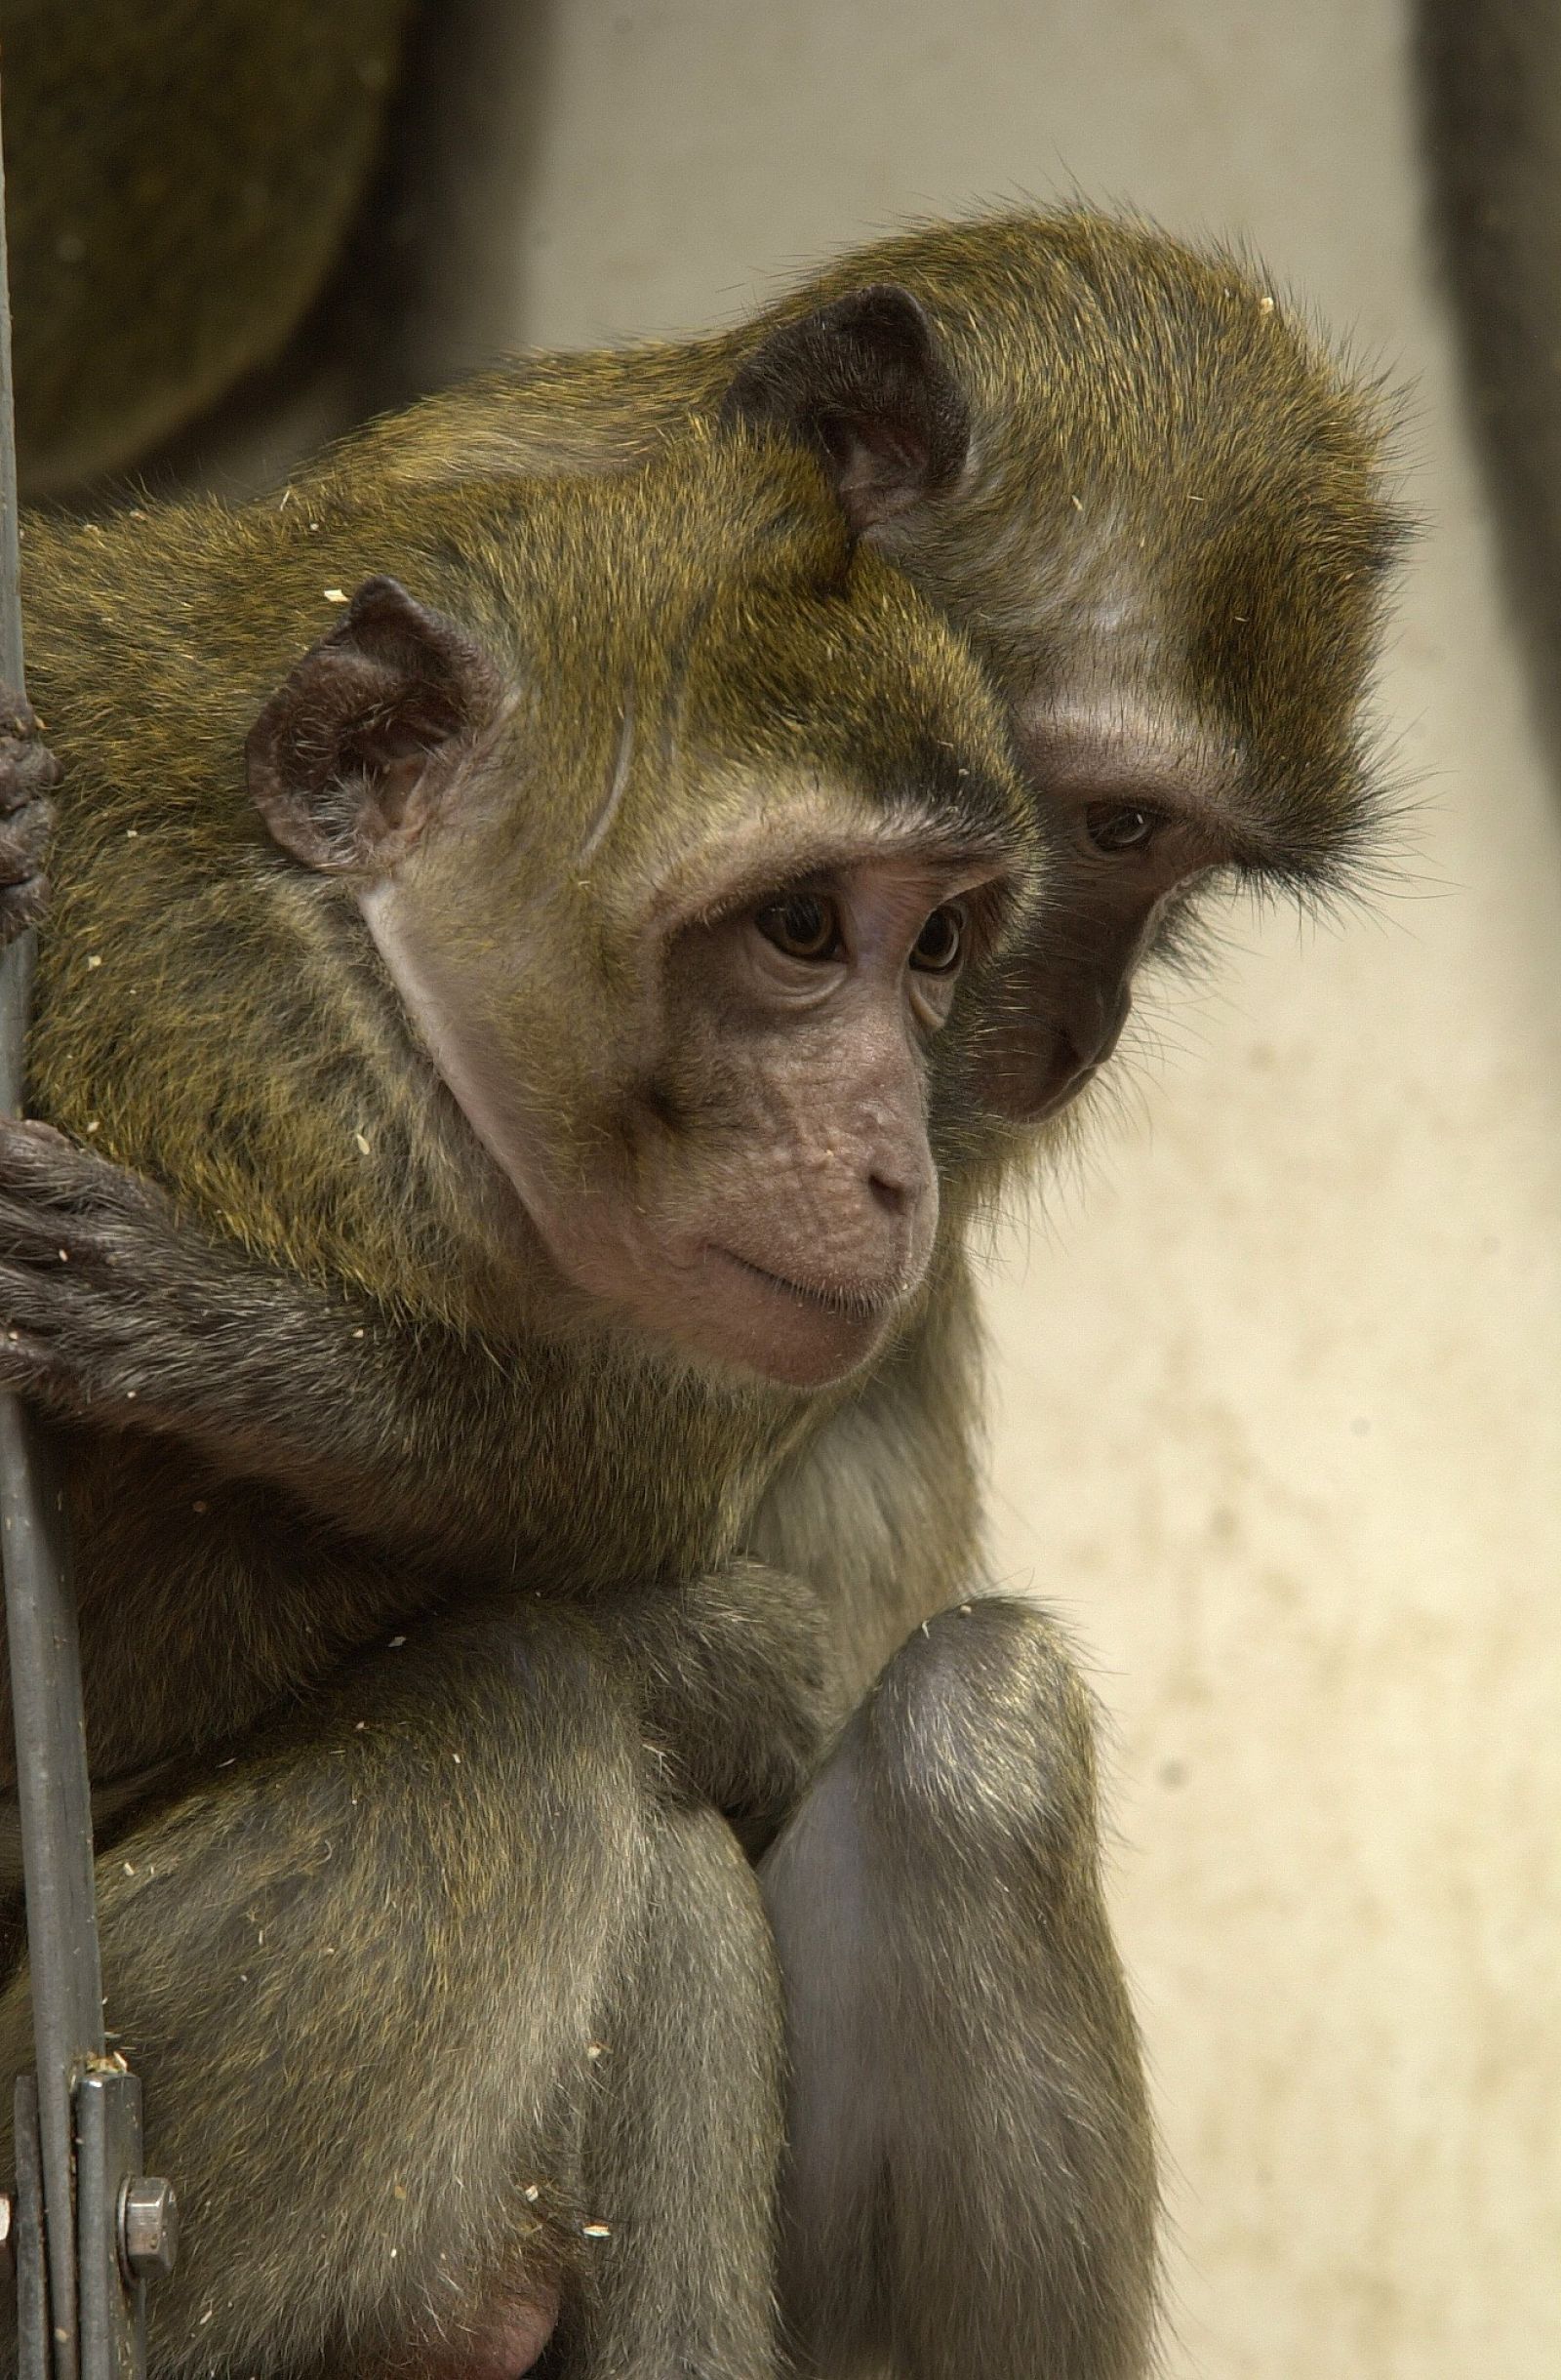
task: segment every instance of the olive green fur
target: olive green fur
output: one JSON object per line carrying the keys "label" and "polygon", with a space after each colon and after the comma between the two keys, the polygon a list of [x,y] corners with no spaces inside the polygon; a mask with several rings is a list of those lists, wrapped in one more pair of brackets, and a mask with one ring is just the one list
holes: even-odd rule
{"label": "olive green fur", "polygon": [[38,496],[124,469],[189,424],[244,377],[278,357],[336,266],[373,173],[412,5],[402,0],[161,0],[140,7],[109,0],[3,0],[4,126],[18,434],[23,489]]}
{"label": "olive green fur", "polygon": [[1028,210],[909,230],[845,256],[736,329],[689,341],[519,357],[354,434],[325,463],[325,484],[419,483],[501,470],[608,470],[637,464],[692,416],[716,411],[738,364],[772,329],[860,286],[888,282],[907,288],[925,306],[973,413],[972,462],[958,487],[878,535],[919,585],[966,628],[1006,693],[1024,697],[1088,664],[1101,609],[1133,594],[1149,694],[1180,697],[1216,746],[1239,751],[1251,862],[1286,875],[1325,872],[1352,858],[1374,824],[1374,771],[1358,724],[1360,690],[1380,634],[1384,577],[1409,529],[1391,487],[1396,396],[1326,346],[1275,284],[1235,252],[1183,243],[1149,225],[1076,208],[1052,214]]}

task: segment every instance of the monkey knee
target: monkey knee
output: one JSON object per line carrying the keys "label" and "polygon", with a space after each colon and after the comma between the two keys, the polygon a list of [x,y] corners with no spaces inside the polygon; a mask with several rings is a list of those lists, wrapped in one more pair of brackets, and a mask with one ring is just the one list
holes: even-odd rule
{"label": "monkey knee", "polygon": [[878,1790],[892,1800],[898,1820],[954,1849],[963,1844],[985,1860],[1006,1844],[1061,1863],[1094,1862],[1097,1828],[1096,1706],[1061,1628],[1044,1610],[1013,1599],[981,1598],[944,1612],[916,1631],[883,1672],[865,1712],[863,1749]]}

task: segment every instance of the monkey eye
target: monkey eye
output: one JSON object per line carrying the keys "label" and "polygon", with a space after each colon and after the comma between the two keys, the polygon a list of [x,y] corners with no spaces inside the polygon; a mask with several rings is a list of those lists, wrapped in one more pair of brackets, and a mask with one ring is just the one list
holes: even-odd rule
{"label": "monkey eye", "polygon": [[844,953],[838,908],[832,900],[811,893],[797,893],[757,912],[754,921],[761,934],[787,956],[814,961],[835,960]]}
{"label": "monkey eye", "polygon": [[964,911],[958,905],[943,905],[933,911],[925,923],[910,954],[910,966],[922,972],[940,975],[951,974],[962,959],[966,919]]}
{"label": "monkey eye", "polygon": [[1096,804],[1087,808],[1084,814],[1086,831],[1094,847],[1102,853],[1113,854],[1145,849],[1168,823],[1163,813],[1134,806]]}

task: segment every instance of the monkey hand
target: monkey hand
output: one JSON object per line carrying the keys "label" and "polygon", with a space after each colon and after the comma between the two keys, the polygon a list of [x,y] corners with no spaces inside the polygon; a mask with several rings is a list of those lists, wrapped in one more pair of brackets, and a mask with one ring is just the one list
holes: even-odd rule
{"label": "monkey hand", "polygon": [[656,1585],[593,1609],[592,1620],[612,1636],[614,1653],[637,1682],[643,1723],[675,1785],[723,1812],[753,1858],[767,1846],[819,1768],[848,1712],[833,1632],[821,1598],[806,1581],[751,1559],[739,1557],[723,1569],[682,1586]]}
{"label": "monkey hand", "polygon": [[45,870],[56,812],[49,797],[60,775],[58,761],[41,739],[39,723],[28,703],[17,695],[0,690],[0,948],[41,917],[49,891]]}
{"label": "monkey hand", "polygon": [[172,1201],[156,1187],[36,1121],[0,1120],[0,1387],[28,1395],[61,1417],[156,1428],[162,1410],[198,1401],[200,1380],[221,1363],[222,1340],[237,1318],[238,1298],[211,1296],[219,1267],[245,1278],[244,1269],[180,1220]]}

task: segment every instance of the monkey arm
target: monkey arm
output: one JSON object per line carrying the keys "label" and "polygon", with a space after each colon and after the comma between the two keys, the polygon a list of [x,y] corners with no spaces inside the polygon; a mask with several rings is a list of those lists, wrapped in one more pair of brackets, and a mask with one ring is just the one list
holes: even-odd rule
{"label": "monkey arm", "polygon": [[452,1361],[448,1333],[412,1331],[368,1298],[317,1285],[250,1257],[236,1242],[219,1242],[181,1216],[159,1188],[40,1123],[0,1121],[0,1382],[64,1419],[180,1439],[222,1472],[271,1482],[347,1531],[419,1557],[460,1564],[468,1575],[511,1576],[526,1483],[506,1460],[505,1414],[479,1351]]}
{"label": "monkey arm", "polygon": [[[354,1535],[391,1548],[422,1547],[480,1590],[511,1575],[514,1544],[525,1523],[525,1482],[504,1460],[486,1363],[427,1363],[428,1349],[366,1302],[351,1303],[219,1245],[182,1221],[158,1189],[38,1124],[0,1123],[0,1380],[68,1418],[182,1439],[218,1466],[277,1484]],[[813,1588],[762,1560],[745,1559],[692,1581],[618,1591],[591,1603],[592,1624],[612,1644],[618,1673],[635,1681],[642,1725],[678,1785],[727,1814],[752,1850],[768,1840],[819,1761],[846,1706],[833,1650],[836,1632]]]}

